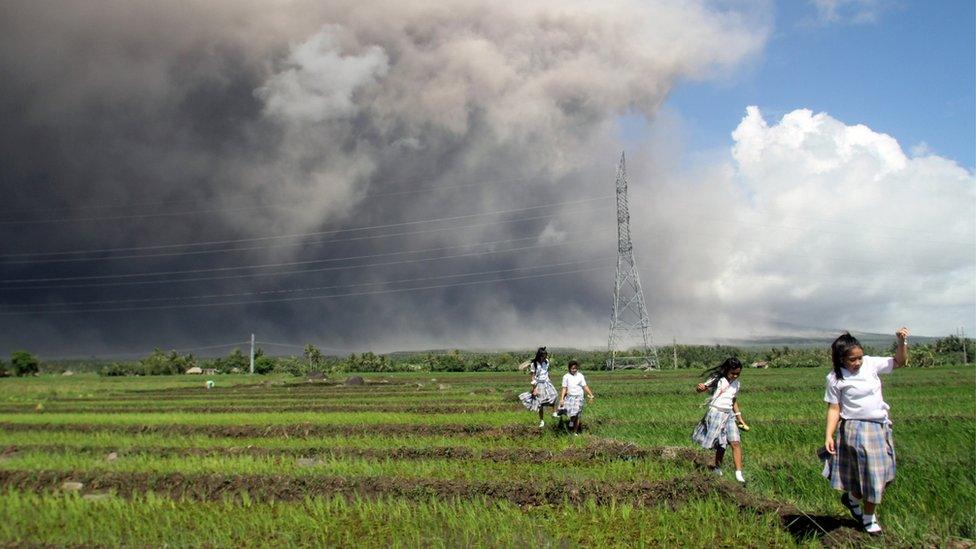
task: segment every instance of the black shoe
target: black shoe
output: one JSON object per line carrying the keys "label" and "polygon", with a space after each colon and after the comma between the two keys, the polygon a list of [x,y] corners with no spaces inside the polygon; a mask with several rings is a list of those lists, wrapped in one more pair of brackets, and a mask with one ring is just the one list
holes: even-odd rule
{"label": "black shoe", "polygon": [[863,516],[861,510],[860,504],[854,504],[850,499],[849,494],[845,492],[841,497],[841,503],[847,508],[851,515],[854,520],[861,524],[863,523]]}

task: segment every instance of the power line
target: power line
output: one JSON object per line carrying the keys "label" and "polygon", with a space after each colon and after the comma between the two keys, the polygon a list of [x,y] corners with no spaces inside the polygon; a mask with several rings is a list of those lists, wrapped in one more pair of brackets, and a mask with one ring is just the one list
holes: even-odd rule
{"label": "power line", "polygon": [[222,303],[173,305],[145,307],[131,307],[96,309],[82,309],[47,311],[22,311],[12,312],[4,311],[0,312],[0,316],[19,316],[37,314],[64,314],[87,313],[128,312],[137,311],[200,308],[205,307],[236,306],[244,305],[328,299],[421,291],[454,287],[463,287],[475,285],[543,278],[603,270],[606,267],[591,267],[560,272],[534,275],[527,275],[489,280],[425,286],[421,287],[392,289],[312,296],[285,298],[269,300],[256,300]]}
{"label": "power line", "polygon": [[369,254],[332,258],[251,265],[242,265],[236,266],[149,272],[145,273],[133,273],[110,275],[99,275],[35,278],[13,279],[1,279],[0,283],[9,284],[17,283],[112,279],[189,274],[216,272],[224,272],[245,269],[271,268],[326,263],[402,255],[435,252],[480,246],[492,246],[530,240],[538,240],[537,236],[519,238],[423,249]]}
{"label": "power line", "polygon": [[20,304],[10,305],[6,307],[60,307],[128,303],[147,303],[165,301],[179,301],[262,295],[282,294],[335,289],[351,288],[387,284],[395,284],[477,276],[543,269],[599,261],[605,261],[612,258],[600,257],[534,266],[500,269],[467,273],[460,273],[403,279],[349,284],[270,290],[189,296],[178,296],[147,298],[104,300],[39,304]]}
{"label": "power line", "polygon": [[277,243],[259,246],[254,246],[209,250],[181,251],[152,254],[144,254],[113,256],[53,259],[3,261],[7,265],[20,264],[36,264],[99,261],[127,259],[135,259],[210,254],[245,251],[283,247],[293,247],[358,241],[433,233],[499,225],[511,223],[549,219],[560,215],[576,213],[586,209],[568,209],[555,213],[540,215],[534,215],[531,219],[517,218],[447,227],[362,236],[290,243]]}
{"label": "power line", "polygon": [[549,248],[577,244],[583,244],[602,240],[597,238],[574,241],[568,241],[551,244],[542,244],[499,250],[474,252],[429,258],[423,258],[345,266],[337,266],[267,273],[251,273],[232,275],[161,280],[94,283],[84,284],[26,286],[16,286],[3,288],[4,291],[19,290],[58,289],[92,287],[145,285],[208,281],[294,274],[302,274],[331,271],[395,265],[411,263],[416,263],[485,255],[492,254],[513,252],[543,248]]}
{"label": "power line", "polygon": [[465,219],[510,213],[518,213],[571,204],[579,204],[609,199],[614,195],[604,195],[583,199],[551,203],[530,207],[510,209],[412,221],[332,230],[271,236],[198,242],[158,245],[81,250],[52,252],[29,252],[0,255],[0,259],[30,256],[45,256],[108,253],[119,251],[129,251],[206,246],[265,241],[279,239],[338,234],[346,232],[370,230]]}

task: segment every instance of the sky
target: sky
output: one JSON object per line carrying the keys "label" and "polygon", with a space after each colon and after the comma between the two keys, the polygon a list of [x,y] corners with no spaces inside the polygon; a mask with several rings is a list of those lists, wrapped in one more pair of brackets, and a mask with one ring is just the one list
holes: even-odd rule
{"label": "sky", "polygon": [[621,152],[625,152],[635,253],[655,342],[710,343],[738,338],[835,335],[841,330],[890,334],[903,324],[922,336],[976,331],[976,96],[976,17],[972,3],[865,0],[751,1],[492,2],[306,2],[191,1],[176,5],[106,0],[59,6],[29,2],[5,3],[0,21],[0,153],[0,187],[6,200],[0,219],[0,355],[24,348],[46,357],[139,355],[155,347],[219,354],[255,335],[269,353],[299,353],[306,342],[335,353],[440,348],[533,348],[540,345],[598,348],[606,345],[616,250],[614,184]]}

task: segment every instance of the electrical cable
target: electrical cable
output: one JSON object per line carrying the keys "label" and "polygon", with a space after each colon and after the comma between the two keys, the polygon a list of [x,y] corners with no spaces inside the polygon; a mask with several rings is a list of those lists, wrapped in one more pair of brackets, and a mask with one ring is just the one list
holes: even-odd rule
{"label": "electrical cable", "polygon": [[161,280],[112,282],[83,284],[24,286],[5,287],[3,291],[51,289],[80,288],[164,284],[220,280],[310,273],[394,265],[425,262],[502,253],[557,247],[574,244],[582,244],[604,240],[601,237],[576,241],[568,241],[550,244],[540,244],[503,250],[496,250],[458,254],[437,257],[373,263],[345,266],[337,266],[267,273],[249,273],[245,274]]}
{"label": "electrical cable", "polygon": [[587,209],[566,209],[556,213],[541,215],[534,215],[531,219],[517,218],[447,227],[409,231],[343,238],[334,238],[326,240],[308,241],[292,243],[277,243],[259,246],[240,247],[212,250],[179,251],[166,253],[76,258],[3,261],[5,265],[24,264],[40,264],[133,259],[198,255],[234,252],[286,247],[309,246],[319,244],[327,244],[434,233],[448,231],[456,231],[471,228],[483,227],[553,218],[561,215],[578,213]]}
{"label": "electrical cable", "polygon": [[156,310],[183,309],[206,307],[234,306],[286,302],[329,299],[421,291],[454,287],[462,287],[519,280],[535,279],[597,271],[607,269],[603,267],[593,267],[560,272],[535,275],[527,275],[490,280],[434,285],[412,288],[406,288],[379,290],[317,296],[311,296],[284,298],[269,300],[255,300],[234,302],[203,304],[192,304],[140,307],[130,307],[95,309],[77,309],[46,311],[20,311],[14,312],[0,311],[0,316],[19,316],[39,314],[60,314],[126,312]]}
{"label": "electrical cable", "polygon": [[86,301],[37,304],[17,304],[5,306],[8,308],[13,307],[27,308],[32,307],[57,307],[128,303],[146,303],[164,301],[176,301],[225,298],[258,295],[280,294],[371,286],[383,284],[395,284],[455,278],[459,278],[531,270],[543,269],[597,261],[608,261],[615,258],[611,257],[599,257],[544,265],[492,270],[469,273],[460,273],[394,280],[323,286],[244,292],[187,296],[178,296],[147,298]]}
{"label": "electrical cable", "polygon": [[348,228],[333,230],[259,237],[198,242],[189,242],[172,244],[96,249],[50,252],[29,252],[0,255],[0,259],[30,256],[46,256],[94,253],[108,253],[118,251],[130,251],[156,249],[167,249],[264,241],[279,239],[336,234],[347,232],[406,226],[445,221],[450,221],[510,213],[518,213],[571,204],[579,204],[614,198],[616,195],[604,195],[583,199],[559,202],[552,202],[544,205],[469,214],[369,226]]}

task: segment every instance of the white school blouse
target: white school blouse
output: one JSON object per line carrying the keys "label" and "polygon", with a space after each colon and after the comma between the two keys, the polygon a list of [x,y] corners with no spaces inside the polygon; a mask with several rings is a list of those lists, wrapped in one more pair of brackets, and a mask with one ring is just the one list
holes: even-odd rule
{"label": "white school blouse", "polygon": [[587,385],[583,374],[577,372],[575,375],[568,373],[563,376],[561,386],[567,389],[567,396],[582,396],[584,393],[583,387]]}
{"label": "white school blouse", "polygon": [[548,361],[544,361],[538,364],[534,363],[530,366],[533,376],[533,384],[550,381],[549,372],[550,365]]}
{"label": "white school blouse", "polygon": [[838,380],[834,371],[828,373],[824,399],[827,403],[840,405],[840,417],[844,419],[887,421],[889,406],[882,398],[882,385],[878,374],[889,374],[894,368],[894,358],[864,356],[861,366],[856,374],[852,373],[845,368],[841,369],[843,379]]}
{"label": "white school blouse", "polygon": [[739,390],[739,380],[737,379],[730,384],[727,378],[722,375],[717,382],[715,391],[709,401],[709,405],[721,411],[728,411],[732,410],[733,402]]}

